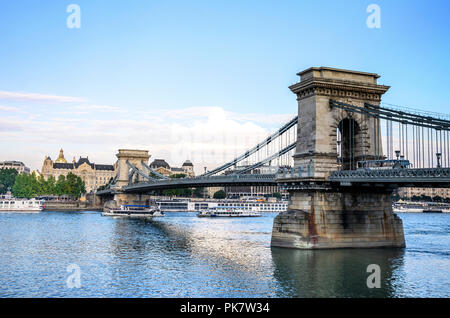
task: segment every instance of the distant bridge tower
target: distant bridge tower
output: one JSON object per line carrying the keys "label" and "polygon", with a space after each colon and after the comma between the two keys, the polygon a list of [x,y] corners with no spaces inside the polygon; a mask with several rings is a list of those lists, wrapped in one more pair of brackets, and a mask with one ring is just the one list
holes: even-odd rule
{"label": "distant bridge tower", "polygon": [[378,106],[381,100],[381,96],[388,90],[390,86],[377,85],[378,74],[336,69],[325,67],[313,67],[299,73],[300,82],[290,86],[291,91],[297,95],[298,107],[298,137],[296,151],[294,158],[296,166],[313,166],[313,177],[325,177],[328,172],[338,170],[340,164],[344,170],[355,169],[357,161],[380,159],[382,156],[380,126],[379,120],[370,117],[336,108],[330,109],[330,100],[341,102],[364,107],[364,103],[369,103]]}
{"label": "distant bridge tower", "polygon": [[123,204],[147,204],[150,197],[148,194],[133,194],[124,192],[122,188],[133,182],[140,182],[148,180],[148,170],[146,166],[150,157],[147,150],[119,149],[116,155],[118,159],[117,164],[117,173],[114,179],[107,189],[99,191],[96,193],[101,196],[101,200],[104,210],[108,210],[112,208],[116,208]]}
{"label": "distant bridge tower", "polygon": [[[124,149],[120,149],[116,155],[118,159],[118,167],[117,180],[116,185],[118,189],[122,189],[122,187],[129,184],[129,176],[130,168],[127,162],[131,164],[140,170],[146,170],[143,166],[142,161],[147,164],[150,157],[147,150],[136,150]],[[144,181],[141,176],[137,175],[136,174],[136,178],[141,178],[140,181]]]}
{"label": "distant bridge tower", "polygon": [[381,185],[369,187],[353,186],[349,184],[334,184],[327,181],[330,173],[339,169],[354,170],[360,160],[382,159],[381,138],[379,118],[333,106],[337,103],[344,103],[362,107],[374,104],[376,114],[382,96],[390,87],[377,84],[378,74],[322,67],[308,69],[299,73],[301,81],[289,88],[297,95],[298,105],[298,128],[296,150],[294,158],[296,168],[301,166],[303,173],[288,177],[281,177],[277,180],[281,187],[290,192],[290,203],[287,212],[280,213],[274,220],[271,246],[309,249],[387,247],[405,247],[402,221],[392,210],[392,192],[395,186],[385,186]]}

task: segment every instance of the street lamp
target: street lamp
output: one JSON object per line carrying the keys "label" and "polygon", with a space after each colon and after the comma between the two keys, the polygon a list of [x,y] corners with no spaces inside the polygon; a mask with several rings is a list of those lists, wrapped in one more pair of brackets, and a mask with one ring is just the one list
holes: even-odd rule
{"label": "street lamp", "polygon": [[400,150],[396,150],[395,152],[397,159],[398,160],[399,160],[400,152]]}
{"label": "street lamp", "polygon": [[441,153],[436,153],[437,163],[437,168],[441,168],[441,164],[440,161],[441,157]]}

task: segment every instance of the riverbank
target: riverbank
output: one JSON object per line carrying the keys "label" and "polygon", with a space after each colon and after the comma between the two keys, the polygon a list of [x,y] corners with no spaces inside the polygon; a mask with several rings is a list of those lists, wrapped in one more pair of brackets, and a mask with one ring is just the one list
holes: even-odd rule
{"label": "riverbank", "polygon": [[100,206],[94,206],[84,203],[86,202],[71,201],[67,202],[47,201],[43,210],[44,211],[55,211],[68,212],[89,211],[102,211],[102,207]]}

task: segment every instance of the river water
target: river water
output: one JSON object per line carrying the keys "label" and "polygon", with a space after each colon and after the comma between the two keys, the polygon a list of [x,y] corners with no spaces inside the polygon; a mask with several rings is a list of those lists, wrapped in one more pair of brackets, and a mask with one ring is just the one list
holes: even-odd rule
{"label": "river water", "polygon": [[[37,214],[0,213],[0,297],[450,297],[450,214],[398,214],[403,219],[407,249],[356,249],[312,251],[270,248],[270,240],[274,214],[265,214],[259,218],[217,219],[197,218],[194,213],[167,213],[165,217],[149,221],[133,219],[117,219],[103,216],[98,212],[44,212]],[[370,264],[378,264],[381,270],[381,288],[368,289],[366,281],[369,274],[366,267]],[[79,277],[80,288],[72,287]]]}

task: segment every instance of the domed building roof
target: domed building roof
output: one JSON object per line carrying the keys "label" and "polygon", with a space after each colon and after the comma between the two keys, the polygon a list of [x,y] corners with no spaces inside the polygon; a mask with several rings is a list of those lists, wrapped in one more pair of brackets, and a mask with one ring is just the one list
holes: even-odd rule
{"label": "domed building roof", "polygon": [[185,166],[193,166],[192,162],[190,160],[186,160],[183,164],[182,166],[184,167]]}
{"label": "domed building roof", "polygon": [[60,151],[59,156],[56,160],[55,162],[58,163],[67,163],[66,159],[64,157],[63,150],[61,147]]}
{"label": "domed building roof", "polygon": [[170,169],[170,167],[168,163],[165,160],[161,159],[155,159],[150,165],[150,166],[152,169],[156,169],[162,167],[166,169]]}

